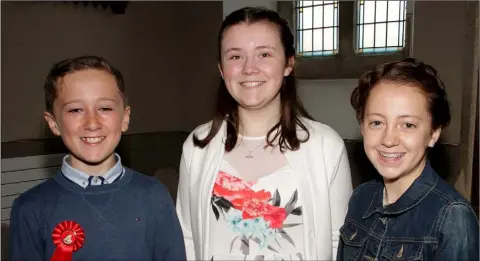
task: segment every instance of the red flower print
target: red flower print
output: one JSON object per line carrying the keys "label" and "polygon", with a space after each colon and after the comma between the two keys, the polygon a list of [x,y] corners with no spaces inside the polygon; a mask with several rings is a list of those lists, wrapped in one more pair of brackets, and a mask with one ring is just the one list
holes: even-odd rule
{"label": "red flower print", "polygon": [[271,198],[271,193],[263,190],[257,192],[253,191],[249,191],[245,193],[244,197],[232,200],[231,202],[235,208],[243,211],[242,216],[244,219],[248,219],[258,217],[262,215],[266,211],[269,205],[265,203]]}
{"label": "red flower print", "polygon": [[213,192],[216,196],[225,198],[226,200],[231,201],[238,198],[241,198],[250,191],[252,191],[251,188],[253,185],[253,183],[244,181],[225,172],[220,171],[214,185]]}
{"label": "red flower print", "polygon": [[235,199],[231,202],[236,209],[242,210],[242,219],[248,219],[262,217],[267,221],[270,221],[270,228],[281,228],[284,221],[286,217],[286,213],[284,208],[275,207],[267,203],[271,197],[271,193],[263,190],[257,192],[251,191],[246,192],[243,198]]}
{"label": "red flower print", "polygon": [[271,206],[270,210],[267,214],[266,212],[263,217],[264,217],[265,221],[270,221],[270,227],[273,228],[282,228],[284,220],[286,219],[286,212],[284,208],[277,207]]}

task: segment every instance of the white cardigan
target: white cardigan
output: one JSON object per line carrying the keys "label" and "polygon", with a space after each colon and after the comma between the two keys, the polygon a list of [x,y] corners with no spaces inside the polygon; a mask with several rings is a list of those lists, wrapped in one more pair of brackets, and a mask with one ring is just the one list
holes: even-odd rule
{"label": "white cardigan", "polygon": [[[286,151],[285,156],[297,180],[303,203],[302,207],[304,227],[304,255],[305,260],[335,260],[339,237],[339,230],[343,224],[352,190],[350,169],[347,154],[343,140],[333,129],[324,124],[306,119],[302,119],[309,131],[310,135],[308,142],[300,144],[300,149],[296,151]],[[210,199],[215,180],[224,154],[224,140],[226,136],[226,126],[225,121],[219,132],[204,149],[194,147],[192,137],[194,133],[200,138],[204,138],[210,130],[211,122],[197,127],[189,136],[184,144],[180,166],[180,174],[176,206],[185,241],[188,260],[209,260],[211,253],[209,253],[209,209]],[[299,137],[304,137],[304,131],[298,131]]]}

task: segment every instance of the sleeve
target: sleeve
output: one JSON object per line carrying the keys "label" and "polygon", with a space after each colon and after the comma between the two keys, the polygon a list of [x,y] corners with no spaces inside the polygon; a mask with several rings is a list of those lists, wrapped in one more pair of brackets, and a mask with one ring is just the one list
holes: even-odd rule
{"label": "sleeve", "polygon": [[345,260],[343,251],[344,245],[343,240],[342,242],[341,237],[338,243],[338,248],[336,254],[334,251],[333,254],[334,258],[336,255],[336,259],[333,260],[341,261]]}
{"label": "sleeve", "polygon": [[454,203],[446,207],[437,226],[437,233],[439,236],[439,243],[433,260],[479,260],[479,226],[477,218],[472,209],[468,205],[461,203]]}
{"label": "sleeve", "polygon": [[330,201],[332,229],[332,257],[334,260],[337,255],[340,238],[340,229],[343,225],[347,213],[349,201],[353,191],[349,161],[344,143],[342,142],[342,147],[340,155],[338,157],[330,183]]}
{"label": "sleeve", "polygon": [[44,244],[41,232],[41,227],[36,216],[35,211],[31,210],[24,204],[21,204],[18,197],[13,203],[12,207],[9,232],[10,241],[9,258],[10,261],[29,261],[44,260],[45,258]]}
{"label": "sleeve", "polygon": [[[156,198],[156,202],[160,201],[163,206],[159,208],[160,212],[158,213],[160,222],[155,227],[155,237],[154,256],[153,260],[166,260],[177,261],[186,260],[185,247],[183,240],[183,234],[176,214],[174,205],[169,193],[165,186],[162,184],[160,189],[158,189],[158,193]],[[168,240],[164,239],[168,238]]]}
{"label": "sleeve", "polygon": [[189,186],[189,173],[187,165],[185,159],[184,153],[182,153],[180,165],[179,180],[176,208],[177,213],[183,233],[185,245],[186,250],[187,260],[195,260],[195,252],[193,238],[191,228],[191,219],[190,212],[189,193],[190,195]]}

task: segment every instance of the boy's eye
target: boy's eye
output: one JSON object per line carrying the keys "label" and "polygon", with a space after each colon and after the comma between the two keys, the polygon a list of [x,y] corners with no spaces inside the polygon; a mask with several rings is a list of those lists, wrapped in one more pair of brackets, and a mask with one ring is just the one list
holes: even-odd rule
{"label": "boy's eye", "polygon": [[103,107],[99,109],[102,111],[112,111],[113,109],[109,107]]}
{"label": "boy's eye", "polygon": [[404,125],[405,127],[410,129],[411,128],[416,128],[416,125],[415,125],[411,123],[405,123]]}
{"label": "boy's eye", "polygon": [[229,59],[232,60],[236,60],[240,59],[240,56],[238,55],[232,55],[232,57],[231,55]]}
{"label": "boy's eye", "polygon": [[76,109],[72,109],[68,110],[68,113],[77,113],[81,112],[81,109],[75,108]]}

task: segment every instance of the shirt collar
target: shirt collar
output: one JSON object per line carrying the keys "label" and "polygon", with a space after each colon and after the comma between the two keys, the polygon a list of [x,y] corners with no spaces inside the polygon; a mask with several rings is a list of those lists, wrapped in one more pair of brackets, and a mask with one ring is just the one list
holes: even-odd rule
{"label": "shirt collar", "polygon": [[[90,175],[73,167],[68,163],[68,159],[71,155],[66,155],[63,159],[61,170],[64,176],[71,181],[84,188],[88,187]],[[124,172],[123,166],[121,162],[121,157],[115,152],[115,157],[117,161],[115,165],[104,174],[100,176],[105,179],[103,183],[106,184],[110,184],[114,182],[117,178],[121,178]],[[101,182],[91,182],[91,185],[101,185]]]}
{"label": "shirt collar", "polygon": [[399,214],[407,211],[419,204],[434,188],[440,178],[433,169],[428,161],[421,174],[405,192],[395,203],[383,207],[383,190],[384,186],[383,183],[379,184],[367,209],[363,216],[364,220],[375,213],[382,213],[386,215],[395,214]]}

